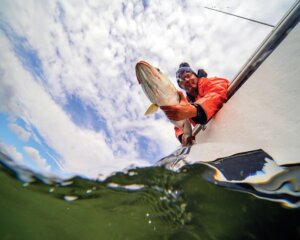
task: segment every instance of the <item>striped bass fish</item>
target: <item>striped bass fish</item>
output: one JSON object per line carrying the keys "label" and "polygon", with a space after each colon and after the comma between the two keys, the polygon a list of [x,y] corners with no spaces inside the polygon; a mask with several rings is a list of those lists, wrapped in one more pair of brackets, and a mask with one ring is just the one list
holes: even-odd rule
{"label": "striped bass fish", "polygon": [[[135,65],[136,74],[138,81],[147,97],[152,103],[148,109],[145,113],[145,115],[151,114],[156,112],[160,106],[170,106],[179,104],[180,98],[174,85],[167,77],[167,76],[160,71],[160,69],[154,67],[150,64],[145,61],[140,61]],[[182,130],[186,137],[192,136],[192,128],[190,123],[188,119],[178,121],[171,121],[173,124]]]}

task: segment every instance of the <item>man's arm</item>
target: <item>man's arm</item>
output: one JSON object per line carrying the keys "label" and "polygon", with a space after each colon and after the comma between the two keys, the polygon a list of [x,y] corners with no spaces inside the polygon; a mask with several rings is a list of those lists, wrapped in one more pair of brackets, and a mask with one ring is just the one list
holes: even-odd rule
{"label": "man's arm", "polygon": [[[204,112],[205,112],[206,118],[206,122],[221,108],[224,102],[226,102],[227,98],[227,92],[229,84],[229,82],[227,79],[214,77],[216,78],[207,78],[203,84],[204,84],[203,89],[203,96],[199,96],[194,103],[200,105]],[[199,122],[195,119],[197,121],[194,121],[198,123]]]}
{"label": "man's arm", "polygon": [[170,120],[178,121],[190,118],[192,118],[194,122],[204,124],[221,108],[223,104],[227,99],[227,90],[229,85],[229,81],[225,79],[221,78],[212,78],[208,79],[206,78],[204,82],[205,86],[202,86],[203,90],[202,96],[198,96],[194,104],[190,104],[185,97],[181,91],[177,91],[181,99],[179,105],[167,106],[161,106],[161,108],[165,113]]}

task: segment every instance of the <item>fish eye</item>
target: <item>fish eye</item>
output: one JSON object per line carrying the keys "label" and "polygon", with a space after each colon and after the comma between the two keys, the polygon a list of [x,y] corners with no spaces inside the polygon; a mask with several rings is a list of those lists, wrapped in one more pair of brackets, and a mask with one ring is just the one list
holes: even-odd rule
{"label": "fish eye", "polygon": [[155,69],[159,72],[160,72],[162,71],[158,68]]}

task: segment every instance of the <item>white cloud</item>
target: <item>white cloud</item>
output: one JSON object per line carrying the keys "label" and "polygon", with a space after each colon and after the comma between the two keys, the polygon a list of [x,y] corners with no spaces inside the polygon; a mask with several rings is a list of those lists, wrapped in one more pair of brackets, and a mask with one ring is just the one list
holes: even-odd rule
{"label": "white cloud", "polygon": [[[145,161],[137,159],[137,155],[133,152],[126,152],[127,156],[118,158],[114,157],[111,147],[105,143],[105,138],[103,133],[80,128],[73,123],[65,112],[56,104],[45,90],[43,86],[40,85],[32,79],[31,75],[23,69],[16,58],[8,51],[9,47],[4,39],[2,39],[1,49],[2,55],[6,61],[1,63],[2,69],[5,69],[5,73],[1,79],[1,84],[3,87],[0,91],[0,96],[4,96],[7,90],[11,89],[10,93],[13,97],[3,98],[3,108],[6,107],[5,111],[16,116],[21,116],[37,128],[46,141],[48,145],[57,151],[63,158],[63,166],[67,171],[94,177],[100,173],[106,175],[114,171],[120,170],[131,164],[142,165],[148,165]],[[14,79],[13,83],[10,79]],[[131,144],[127,142],[123,144]]]}
{"label": "white cloud", "polygon": [[20,139],[26,142],[28,141],[31,135],[31,133],[25,130],[25,129],[18,125],[13,123],[10,123],[8,126]]}
{"label": "white cloud", "polygon": [[26,153],[35,164],[37,166],[44,171],[46,171],[50,170],[51,166],[48,164],[47,163],[46,159],[42,158],[38,150],[32,147],[26,146],[23,148]]}
{"label": "white cloud", "polygon": [[17,151],[16,147],[12,145],[7,144],[0,140],[0,151],[2,152],[13,159],[15,161],[20,164],[24,163],[23,162],[23,157],[21,153]]}
{"label": "white cloud", "polygon": [[[146,137],[155,152],[157,143],[160,149],[155,158],[162,154],[168,154],[179,145],[174,137],[173,128],[165,117],[157,119],[143,116],[149,102],[138,85],[134,72],[134,64],[142,58],[158,66],[175,82],[175,71],[180,61],[189,61],[193,67],[204,67],[209,74],[232,78],[271,29],[236,18],[206,10],[202,7],[211,5],[211,1],[183,1],[172,2],[164,1],[149,1],[149,7],[145,11],[141,1],[79,1],[75,4],[64,1],[29,1],[25,4],[21,1],[4,1],[0,16],[8,23],[17,34],[26,38],[30,47],[35,49],[41,61],[44,77],[38,81],[24,68],[13,54],[12,47],[3,35],[0,39],[1,60],[0,67],[0,97],[1,103],[0,110],[25,119],[33,125],[45,139],[48,145],[62,156],[65,169],[87,175],[103,174],[122,169],[132,163],[139,165],[149,164],[147,159],[140,159],[139,137]],[[248,17],[257,18],[275,23],[293,1],[257,1],[250,2],[242,1],[213,1],[217,7]],[[94,109],[96,114],[105,121],[109,135],[104,131],[95,132],[75,125],[63,108],[69,95],[73,95]]]}

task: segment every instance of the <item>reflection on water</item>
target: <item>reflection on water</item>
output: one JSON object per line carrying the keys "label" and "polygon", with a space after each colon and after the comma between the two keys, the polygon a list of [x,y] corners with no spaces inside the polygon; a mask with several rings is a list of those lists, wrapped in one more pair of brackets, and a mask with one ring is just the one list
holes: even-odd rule
{"label": "reflection on water", "polygon": [[[250,193],[260,198],[282,203],[284,206],[292,208],[300,208],[300,166],[295,164],[288,166],[278,166],[272,157],[262,150],[257,150],[248,152],[236,154],[228,157],[215,160],[211,162],[199,162],[199,164],[205,164],[214,170],[205,175],[205,179],[215,184],[239,191]],[[190,147],[185,147],[177,150],[156,163],[157,166],[164,166],[168,169],[175,171],[180,170],[181,167],[187,164],[185,159],[190,150]]]}
{"label": "reflection on water", "polygon": [[[52,239],[59,235],[63,239],[295,239],[300,238],[300,227],[298,221],[300,214],[298,209],[286,208],[277,203],[259,199],[249,194],[238,192],[243,191],[253,185],[228,181],[212,180],[216,175],[212,168],[202,164],[186,165],[175,171],[168,170],[163,167],[139,168],[117,173],[103,181],[93,181],[77,177],[70,179],[62,179],[52,176],[43,176],[12,164],[12,160],[1,154],[0,189],[2,195],[0,199],[1,213],[0,239]],[[266,191],[274,191],[280,185],[280,194],[286,194],[287,187],[282,188],[282,185],[291,184],[289,188],[294,190],[294,194],[297,198],[297,188],[299,181],[293,178],[298,175],[298,167],[292,167],[291,176],[286,169],[284,174],[276,174],[276,185],[268,184],[260,185]],[[220,163],[227,161],[219,159],[214,165],[222,165],[223,176],[226,176],[225,164]],[[177,161],[185,153],[182,149],[176,155]],[[250,192],[255,194],[257,186],[253,186]],[[251,175],[243,174],[245,180]],[[228,188],[235,189],[240,191],[229,191]]]}

